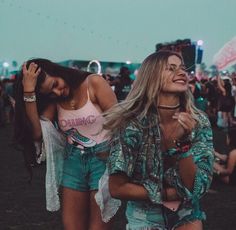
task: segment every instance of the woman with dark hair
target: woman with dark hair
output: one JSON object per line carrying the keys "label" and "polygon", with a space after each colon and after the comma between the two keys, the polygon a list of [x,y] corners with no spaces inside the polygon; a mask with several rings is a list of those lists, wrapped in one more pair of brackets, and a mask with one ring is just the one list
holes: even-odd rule
{"label": "woman with dark hair", "polygon": [[[116,98],[111,88],[103,78],[97,74],[93,74],[75,69],[64,67],[45,59],[33,59],[24,64],[17,81],[16,90],[16,97],[15,138],[24,148],[26,163],[29,169],[35,161],[35,147],[34,142],[43,140],[43,143],[55,145],[54,141],[49,142],[48,138],[45,138],[44,131],[43,122],[40,121],[40,116],[44,120],[55,122],[66,139],[63,170],[61,182],[62,190],[62,201],[64,230],[87,229],[109,229],[110,225],[102,222],[100,215],[99,209],[94,199],[94,195],[98,187],[98,181],[104,172],[106,163],[106,158],[108,150],[108,139],[106,133],[102,128],[103,122],[103,118],[102,113],[108,109],[116,103]],[[57,153],[54,153],[56,158]]]}
{"label": "woman with dark hair", "polygon": [[230,128],[227,135],[227,143],[229,146],[231,150],[230,150],[229,154],[221,154],[217,152],[215,152],[216,159],[214,165],[214,170],[215,172],[219,177],[221,181],[227,184],[234,185],[236,185],[236,138],[236,128]]}
{"label": "woman with dark hair", "polygon": [[[104,128],[108,130],[111,137],[111,148],[108,160],[108,187],[112,198],[128,200],[126,212],[128,222],[127,230],[179,229],[198,230],[202,229],[202,221],[205,217],[204,212],[202,212],[199,203],[200,198],[205,194],[209,187],[212,179],[213,153],[212,133],[209,121],[206,115],[194,106],[189,88],[187,75],[183,63],[182,57],[177,53],[169,51],[159,51],[148,56],[143,62],[139,70],[138,75],[129,94],[124,101],[112,107],[106,114]],[[101,201],[100,191],[106,188],[106,180],[96,196],[97,202]],[[107,213],[106,219],[115,213]]]}

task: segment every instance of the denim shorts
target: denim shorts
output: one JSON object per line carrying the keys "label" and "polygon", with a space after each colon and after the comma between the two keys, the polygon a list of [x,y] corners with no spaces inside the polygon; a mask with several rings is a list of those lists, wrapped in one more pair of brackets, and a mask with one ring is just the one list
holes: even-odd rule
{"label": "denim shorts", "polygon": [[177,211],[171,211],[170,209],[166,208],[164,208],[165,214],[168,221],[167,222],[168,229],[175,229],[178,227],[187,223],[190,223],[196,221],[200,221],[205,220],[206,217],[204,212],[201,211],[198,202],[193,205],[192,205],[191,201],[185,201],[183,202],[182,202]]}
{"label": "denim shorts", "polygon": [[127,230],[166,230],[165,225],[165,218],[163,213],[163,209],[162,205],[155,205],[149,202],[141,201],[129,201],[127,204],[126,215],[128,222],[127,226],[126,227]]}
{"label": "denim shorts", "polygon": [[99,180],[105,171],[106,167],[106,156],[99,154],[107,153],[108,156],[109,149],[108,142],[103,142],[94,146],[81,149],[67,143],[66,148],[66,153],[64,161],[62,180],[61,185],[68,188],[84,192],[98,189],[98,184]]}

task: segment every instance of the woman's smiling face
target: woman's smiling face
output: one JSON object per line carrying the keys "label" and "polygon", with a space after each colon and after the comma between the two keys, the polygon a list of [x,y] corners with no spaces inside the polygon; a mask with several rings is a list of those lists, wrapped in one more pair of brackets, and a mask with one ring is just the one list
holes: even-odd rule
{"label": "woman's smiling face", "polygon": [[163,76],[164,79],[162,89],[161,91],[164,93],[180,93],[184,92],[188,90],[188,79],[186,71],[181,59],[177,56],[175,55],[173,55],[168,58],[167,65],[164,71]]}

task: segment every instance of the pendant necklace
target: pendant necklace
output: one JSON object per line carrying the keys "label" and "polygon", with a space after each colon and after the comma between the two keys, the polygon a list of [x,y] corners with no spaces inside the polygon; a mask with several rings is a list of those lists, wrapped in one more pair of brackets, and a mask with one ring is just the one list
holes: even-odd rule
{"label": "pendant necklace", "polygon": [[76,104],[74,99],[73,99],[68,103],[70,104],[70,108],[74,110],[75,110],[75,106]]}
{"label": "pendant necklace", "polygon": [[176,132],[179,126],[178,127],[178,123],[176,123],[176,125],[175,123],[171,129],[169,130],[172,130],[168,132],[168,135],[166,131],[167,131],[162,124],[160,124],[160,128],[162,137],[162,143],[161,141],[163,148],[164,146],[164,151],[165,151],[173,146],[169,146],[172,145],[174,143]]}

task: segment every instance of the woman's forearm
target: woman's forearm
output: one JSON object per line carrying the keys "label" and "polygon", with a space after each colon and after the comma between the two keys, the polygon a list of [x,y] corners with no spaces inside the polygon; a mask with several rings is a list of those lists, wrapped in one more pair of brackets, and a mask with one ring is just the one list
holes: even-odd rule
{"label": "woman's forearm", "polygon": [[197,169],[197,166],[194,164],[192,156],[188,156],[190,157],[183,158],[179,160],[179,173],[182,181],[184,185],[188,190],[192,191],[193,189],[195,178],[196,173]]}
{"label": "woman's forearm", "polygon": [[225,154],[221,154],[215,151],[214,150],[214,155],[218,158],[223,161],[227,161],[227,155]]}
{"label": "woman's forearm", "polygon": [[214,163],[214,169],[218,175],[223,176],[227,176],[231,174],[233,170],[230,168],[225,167],[217,163]]}
{"label": "woman's forearm", "polygon": [[32,126],[33,138],[33,139],[37,141],[41,139],[42,135],[41,127],[39,119],[39,117],[37,109],[36,102],[25,102],[25,107],[27,116]]}
{"label": "woman's forearm", "polygon": [[149,199],[147,190],[141,185],[139,185],[131,183],[125,183],[118,188],[112,189],[112,186],[110,186],[110,190],[111,196],[118,199],[129,200],[147,200]]}
{"label": "woman's forearm", "polygon": [[35,92],[31,91],[33,92],[25,93],[24,94],[24,98],[26,114],[32,126],[32,132],[33,138],[34,140],[38,141],[41,139],[42,133],[41,126],[40,124],[38,112],[36,102],[37,98],[36,97]]}
{"label": "woman's forearm", "polygon": [[25,103],[25,108],[27,116],[32,126],[32,131],[33,139],[38,142],[41,138],[42,134],[37,107],[36,100],[37,100],[35,91],[37,82],[37,78],[41,70],[38,66],[38,65],[32,62],[32,64],[31,62],[27,68],[27,63],[24,63],[22,68],[23,74],[22,84],[23,86],[23,99]]}
{"label": "woman's forearm", "polygon": [[111,175],[109,178],[109,188],[111,196],[118,199],[131,200],[147,200],[149,199],[147,190],[142,185],[131,183],[126,178],[115,175]]}

